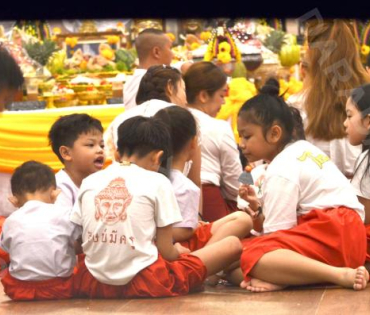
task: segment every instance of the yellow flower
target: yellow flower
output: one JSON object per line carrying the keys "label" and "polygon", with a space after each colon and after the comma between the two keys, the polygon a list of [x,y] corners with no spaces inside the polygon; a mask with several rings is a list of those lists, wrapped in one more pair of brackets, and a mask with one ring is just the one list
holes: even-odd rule
{"label": "yellow flower", "polygon": [[77,37],[68,37],[65,39],[65,43],[72,48],[73,48],[77,45],[78,39]]}
{"label": "yellow flower", "polygon": [[231,62],[231,56],[229,52],[222,52],[217,55],[218,62],[219,61],[225,64]]}
{"label": "yellow flower", "polygon": [[212,61],[213,57],[213,56],[212,52],[207,51],[204,56],[204,61]]}
{"label": "yellow flower", "polygon": [[55,35],[60,34],[62,33],[61,29],[58,27],[54,27],[53,30],[53,32]]}
{"label": "yellow flower", "polygon": [[107,42],[110,44],[115,44],[119,42],[119,36],[113,35],[111,36],[107,36]]}
{"label": "yellow flower", "polygon": [[190,50],[194,50],[200,47],[200,44],[196,42],[193,42],[190,47]]}
{"label": "yellow flower", "polygon": [[211,32],[207,31],[202,31],[204,32],[201,32],[200,36],[201,40],[204,40],[202,41],[207,42],[212,36]]}
{"label": "yellow flower", "polygon": [[362,44],[361,50],[361,54],[366,55],[368,55],[370,52],[370,47],[364,44],[363,46]]}
{"label": "yellow flower", "polygon": [[170,39],[173,43],[174,42],[176,38],[174,34],[170,32],[166,33],[166,34]]}
{"label": "yellow flower", "polygon": [[229,43],[227,42],[221,42],[218,47],[219,48],[219,52],[222,53],[230,53],[231,49],[231,47]]}

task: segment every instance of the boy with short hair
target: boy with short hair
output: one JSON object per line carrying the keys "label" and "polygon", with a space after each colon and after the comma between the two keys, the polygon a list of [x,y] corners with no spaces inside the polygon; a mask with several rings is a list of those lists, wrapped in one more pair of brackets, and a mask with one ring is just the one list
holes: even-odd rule
{"label": "boy with short hair", "polygon": [[4,223],[0,245],[10,256],[10,263],[9,268],[1,280],[6,294],[13,300],[34,300],[71,298],[73,294],[73,286],[72,275],[76,260],[74,243],[81,232],[78,226],[69,221],[70,209],[53,204],[60,191],[56,187],[56,182],[53,170],[47,165],[33,161],[29,161],[24,163],[16,169],[11,179],[11,187],[13,195],[9,199],[12,204],[20,208],[10,215]]}
{"label": "boy with short hair", "polygon": [[71,221],[83,226],[82,247],[86,255],[85,262],[80,263],[76,277],[75,286],[76,295],[80,297],[106,298],[157,297],[182,295],[200,287],[207,275],[216,273],[238,259],[241,249],[241,242],[235,237],[229,237],[204,249],[188,254],[189,250],[177,243],[173,245],[172,224],[183,220],[170,182],[164,175],[157,173],[162,161],[171,155],[171,140],[168,126],[158,119],[138,116],[126,120],[118,129],[119,136],[117,158],[121,164],[115,163],[104,170],[91,175],[83,181],[78,198],[71,215]]}
{"label": "boy with short hair", "polygon": [[82,181],[86,177],[91,174],[102,169],[104,165],[104,157],[103,128],[100,121],[87,114],[71,114],[59,118],[51,127],[48,137],[53,151],[64,165],[64,169],[61,169],[56,175],[57,187],[61,189],[61,193],[58,197],[56,203],[71,209],[77,197],[78,191]]}

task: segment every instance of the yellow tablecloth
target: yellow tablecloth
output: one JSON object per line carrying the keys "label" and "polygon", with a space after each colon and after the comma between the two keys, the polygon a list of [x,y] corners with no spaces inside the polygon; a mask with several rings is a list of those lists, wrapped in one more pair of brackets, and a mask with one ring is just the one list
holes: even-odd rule
{"label": "yellow tablecloth", "polygon": [[103,128],[107,128],[110,123],[116,116],[124,111],[124,105],[99,105],[94,106],[85,106],[64,108],[32,111],[20,111],[16,112],[8,111],[0,113],[0,173],[12,173],[16,167],[28,160],[36,160],[45,163],[55,170],[58,170],[63,167],[49,146],[47,135],[52,124],[61,116],[76,113],[86,113],[98,119],[102,122]]}

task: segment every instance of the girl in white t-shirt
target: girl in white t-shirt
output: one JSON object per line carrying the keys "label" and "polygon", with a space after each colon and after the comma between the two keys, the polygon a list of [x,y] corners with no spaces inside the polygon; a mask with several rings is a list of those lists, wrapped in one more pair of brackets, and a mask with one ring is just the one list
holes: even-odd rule
{"label": "girl in white t-shirt", "polygon": [[118,129],[118,143],[117,159],[121,163],[114,163],[107,168],[88,177],[83,181],[78,198],[71,215],[71,221],[82,226],[82,248],[86,255],[85,262],[80,263],[75,280],[75,292],[78,297],[104,298],[162,297],[182,295],[200,287],[207,276],[222,270],[239,257],[241,252],[241,244],[237,238],[230,236],[218,242],[190,254],[188,249],[173,241],[172,224],[180,222],[182,218],[170,181],[162,174],[158,173],[161,162],[171,155],[171,138],[168,126],[158,119],[138,116],[126,120]]}
{"label": "girl in white t-shirt", "polygon": [[347,118],[344,123],[350,144],[355,145],[363,144],[363,151],[357,161],[353,177],[351,181],[352,185],[355,189],[359,200],[364,206],[365,210],[365,224],[368,243],[368,247],[366,261],[370,263],[370,252],[369,248],[370,240],[370,161],[369,157],[370,133],[370,84],[366,84],[352,91],[346,105],[346,112]]}
{"label": "girl in white t-shirt", "polygon": [[183,173],[184,167],[191,157],[195,148],[198,144],[197,127],[196,120],[189,110],[176,106],[172,106],[161,110],[154,117],[161,119],[170,127],[172,140],[172,155],[170,159],[171,165],[170,178],[183,220],[179,223],[173,224],[173,235],[174,241],[179,242],[184,246],[193,251],[232,235],[241,239],[249,235],[252,225],[252,221],[249,215],[241,211],[237,211],[211,223],[202,222],[198,222],[198,213],[200,205],[200,188],[187,178]]}
{"label": "girl in white t-shirt", "polygon": [[241,287],[253,292],[280,290],[290,285],[301,285],[328,282],[359,290],[365,289],[370,275],[363,266],[366,255],[366,241],[363,205],[358,202],[355,192],[348,180],[321,150],[304,140],[294,141],[293,136],[294,125],[292,113],[282,98],[276,96],[276,87],[266,85],[260,94],[247,101],[240,110],[238,117],[238,129],[240,136],[240,146],[244,155],[251,162],[263,159],[269,163],[262,189],[263,195],[261,204],[253,188],[244,184],[240,190],[240,195],[249,202],[251,211],[255,213],[254,229],[262,234],[256,238],[243,240],[243,252],[241,258],[241,270],[236,270],[230,274],[231,279],[239,282]]}

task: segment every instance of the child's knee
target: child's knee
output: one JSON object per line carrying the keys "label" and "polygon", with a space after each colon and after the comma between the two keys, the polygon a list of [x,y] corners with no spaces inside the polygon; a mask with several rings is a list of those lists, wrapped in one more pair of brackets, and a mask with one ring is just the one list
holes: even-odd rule
{"label": "child's knee", "polygon": [[228,236],[223,240],[225,244],[225,248],[229,251],[229,254],[233,255],[240,256],[242,251],[242,245],[239,238],[235,236]]}
{"label": "child's knee", "polygon": [[246,229],[251,229],[253,226],[253,222],[251,216],[249,215],[245,212],[241,211],[238,211],[234,213],[235,215],[235,219],[238,223],[239,224],[243,225]]}

